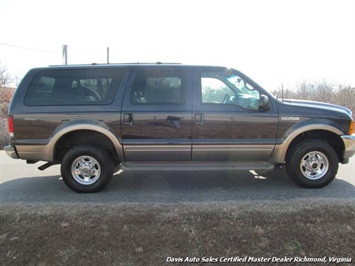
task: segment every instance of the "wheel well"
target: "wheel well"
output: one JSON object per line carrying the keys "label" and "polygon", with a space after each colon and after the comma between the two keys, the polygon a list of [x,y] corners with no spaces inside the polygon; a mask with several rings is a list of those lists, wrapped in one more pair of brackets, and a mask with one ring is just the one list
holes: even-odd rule
{"label": "wheel well", "polygon": [[[331,145],[336,152],[340,163],[344,162],[343,161],[343,153],[345,148],[344,144],[339,135],[336,134],[332,132],[324,130],[314,130],[310,131],[304,132],[297,136],[290,144],[287,153],[289,152],[292,147],[296,145],[302,141],[306,139],[316,139],[321,140]],[[287,157],[288,153],[287,155],[286,153],[286,159]]]}
{"label": "wheel well", "polygon": [[73,147],[78,145],[89,144],[101,147],[105,149],[110,152],[114,161],[119,161],[118,155],[112,142],[108,137],[101,133],[95,131],[89,130],[78,130],[67,133],[61,137],[56,143],[54,151],[54,161],[60,163],[67,152]]}

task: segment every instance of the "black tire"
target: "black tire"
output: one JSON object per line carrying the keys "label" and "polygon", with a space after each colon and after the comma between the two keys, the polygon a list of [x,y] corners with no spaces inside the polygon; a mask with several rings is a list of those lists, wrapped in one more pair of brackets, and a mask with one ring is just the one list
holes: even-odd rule
{"label": "black tire", "polygon": [[294,182],[303,187],[308,188],[320,188],[329,184],[336,176],[339,162],[337,154],[331,145],[323,141],[314,139],[310,139],[301,142],[294,146],[288,151],[286,161],[286,169],[289,176]]}
{"label": "black tire", "polygon": [[102,148],[90,145],[81,145],[72,148],[67,152],[62,161],[61,170],[62,177],[66,185],[73,190],[80,193],[90,193],[97,192],[104,188],[109,182],[113,176],[114,164],[109,152]]}

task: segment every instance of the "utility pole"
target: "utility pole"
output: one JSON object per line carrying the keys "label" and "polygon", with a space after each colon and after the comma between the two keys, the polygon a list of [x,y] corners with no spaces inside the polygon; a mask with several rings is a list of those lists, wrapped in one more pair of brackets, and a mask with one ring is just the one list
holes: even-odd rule
{"label": "utility pole", "polygon": [[62,48],[62,54],[63,62],[66,66],[67,65],[68,53],[68,47],[67,45],[63,45]]}

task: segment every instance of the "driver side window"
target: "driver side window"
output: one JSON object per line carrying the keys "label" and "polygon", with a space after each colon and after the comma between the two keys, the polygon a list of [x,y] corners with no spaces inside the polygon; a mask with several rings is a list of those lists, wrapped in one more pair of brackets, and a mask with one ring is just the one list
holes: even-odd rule
{"label": "driver side window", "polygon": [[206,72],[201,74],[201,100],[202,104],[220,104],[225,105],[225,104],[238,106],[245,109],[254,110],[258,110],[259,106],[260,95],[259,91],[255,90],[252,86],[243,79],[236,75],[232,73],[224,72]]}
{"label": "driver side window", "polygon": [[220,80],[215,78],[203,77],[202,76],[201,81],[201,82],[202,103],[209,103],[222,104],[226,102],[226,95],[232,95],[233,91],[224,83]]}

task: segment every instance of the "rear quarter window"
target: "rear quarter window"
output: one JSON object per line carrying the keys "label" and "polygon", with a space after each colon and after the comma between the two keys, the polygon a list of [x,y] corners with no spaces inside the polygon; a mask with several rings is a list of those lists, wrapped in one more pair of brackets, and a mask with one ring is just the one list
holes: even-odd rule
{"label": "rear quarter window", "polygon": [[131,95],[130,99],[132,104],[157,105],[181,105],[185,104],[185,86],[184,75],[182,71],[172,71],[168,70],[164,71],[152,70],[146,70],[144,71],[139,71],[133,83],[131,91]]}
{"label": "rear quarter window", "polygon": [[29,87],[24,100],[26,105],[42,106],[51,105],[106,105],[111,103],[115,96],[123,75],[124,69],[62,69],[60,70],[51,70],[39,72],[34,78]]}

